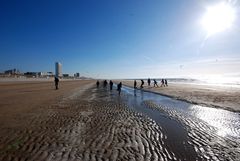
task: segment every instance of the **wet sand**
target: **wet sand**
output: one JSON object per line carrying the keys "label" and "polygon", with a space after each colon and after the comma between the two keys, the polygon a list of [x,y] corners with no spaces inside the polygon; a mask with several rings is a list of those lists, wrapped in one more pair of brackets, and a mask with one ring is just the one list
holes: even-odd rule
{"label": "wet sand", "polygon": [[[131,98],[124,90],[119,97],[115,87],[113,91],[101,87],[97,89],[95,86],[95,81],[68,81],[66,82],[60,82],[60,90],[54,90],[54,86],[52,82],[44,82],[6,83],[0,84],[0,100],[1,104],[0,109],[0,160],[87,160],[134,160],[138,161],[163,160],[236,160],[240,153],[238,144],[226,138],[219,137],[209,129],[211,128],[201,122],[190,119],[177,114],[165,107],[154,104],[151,100],[146,100],[139,105],[135,104],[137,109],[150,110],[155,114],[159,113],[161,121],[158,123],[152,118],[147,115],[132,108],[133,104],[126,103],[131,99],[134,103],[136,98]],[[185,120],[182,124],[181,120]]]}
{"label": "wet sand", "polygon": [[[146,80],[144,86],[143,90],[158,93],[162,95],[169,96],[177,99],[186,101],[191,103],[209,106],[212,107],[220,108],[225,109],[236,112],[240,112],[240,88],[228,87],[202,85],[184,84],[169,83],[168,87],[160,87],[161,83],[158,83],[159,87],[153,87],[153,82],[149,88],[147,85]],[[125,85],[131,87],[133,87],[133,80],[119,80],[114,82],[116,82],[116,83],[120,81]],[[140,88],[141,81],[137,81],[137,87]]]}
{"label": "wet sand", "polygon": [[163,139],[167,137],[163,133],[158,125],[152,120],[147,117],[133,111],[120,102],[105,99],[101,100],[101,95],[94,94],[95,87],[89,90],[93,86],[95,82],[89,81],[76,81],[72,82],[60,82],[60,90],[55,90],[51,82],[5,83],[0,85],[0,100],[1,104],[0,109],[0,119],[1,123],[0,128],[0,160],[87,160],[147,160],[176,160],[175,156],[164,143]]}

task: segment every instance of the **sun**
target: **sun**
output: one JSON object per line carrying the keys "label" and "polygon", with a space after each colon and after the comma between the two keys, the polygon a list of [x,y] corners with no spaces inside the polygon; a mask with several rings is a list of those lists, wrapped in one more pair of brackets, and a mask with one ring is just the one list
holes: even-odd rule
{"label": "sun", "polygon": [[207,11],[203,17],[201,23],[206,30],[208,34],[208,36],[215,34],[219,32],[223,32],[224,31],[232,26],[235,19],[235,11],[233,7],[228,4],[224,3],[220,3],[220,4],[210,7],[207,8]]}

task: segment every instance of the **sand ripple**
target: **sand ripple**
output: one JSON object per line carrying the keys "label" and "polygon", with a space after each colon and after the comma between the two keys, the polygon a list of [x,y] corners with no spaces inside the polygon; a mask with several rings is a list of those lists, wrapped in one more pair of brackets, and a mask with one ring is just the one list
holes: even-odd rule
{"label": "sand ripple", "polygon": [[[156,103],[150,100],[145,100],[141,103],[145,108],[160,113],[167,121],[173,120],[179,124],[185,129],[186,133],[180,135],[186,135],[187,140],[183,139],[181,144],[174,143],[175,140],[168,139],[169,136],[163,127],[147,116],[137,112],[124,101],[125,97],[124,94],[120,97],[114,92],[110,92],[104,89],[97,89],[88,87],[82,91],[77,91],[71,95],[59,99],[58,103],[47,106],[41,106],[33,111],[15,116],[16,121],[21,122],[26,121],[25,125],[20,124],[13,127],[6,126],[2,126],[0,138],[0,160],[8,161],[9,160],[83,160],[90,161],[101,160],[105,161],[124,160],[148,161],[175,160],[187,160],[186,155],[181,153],[190,149],[189,153],[194,153],[189,156],[194,160],[239,160],[240,156],[240,145],[239,141],[217,135],[216,129],[203,121],[196,118],[186,116],[173,108]],[[181,145],[182,147],[175,148],[171,145]],[[178,135],[178,131],[174,131],[174,135]],[[169,141],[173,142],[170,146]]]}
{"label": "sand ripple", "polygon": [[[102,101],[94,99],[96,93],[90,95],[94,89],[81,95],[77,94],[73,95],[69,99],[63,98],[56,104],[39,108],[38,110],[16,117],[19,121],[27,119],[29,123],[24,126],[12,128],[5,127],[2,129],[6,135],[1,136],[0,159],[5,161],[10,160],[87,160],[134,160],[138,161],[159,160],[177,160],[173,152],[171,152],[164,142],[165,135],[160,126],[156,122],[149,118],[133,111],[125,105],[114,101]],[[88,99],[90,96],[92,99]]]}
{"label": "sand ripple", "polygon": [[155,104],[152,100],[143,101],[147,108],[155,109],[157,109],[161,112],[166,114],[170,118],[175,120],[182,124],[186,129],[188,132],[188,137],[189,139],[188,144],[190,144],[194,146],[194,148],[198,155],[200,159],[205,160],[231,160],[235,161],[240,159],[240,142],[227,137],[222,137],[218,135],[217,134],[217,129],[208,125],[208,124],[199,119],[187,116],[177,111],[170,107],[164,106],[160,104]]}

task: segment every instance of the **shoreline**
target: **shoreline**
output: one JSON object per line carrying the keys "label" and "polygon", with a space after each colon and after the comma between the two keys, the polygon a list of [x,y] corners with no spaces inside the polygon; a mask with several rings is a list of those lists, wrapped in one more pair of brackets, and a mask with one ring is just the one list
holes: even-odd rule
{"label": "shoreline", "polygon": [[[140,81],[137,81],[137,90],[142,90],[146,92],[151,92],[156,94],[173,98],[179,100],[187,102],[193,104],[211,107],[226,110],[233,112],[237,112],[240,113],[240,100],[237,98],[240,98],[240,89],[228,87],[219,87],[208,85],[194,85],[190,84],[172,83],[168,83],[168,87],[155,87],[151,87],[154,86],[148,87],[146,81],[144,84],[144,88],[142,89],[139,88],[140,84]],[[127,86],[128,87],[133,88],[133,81],[135,80],[116,80],[113,82],[117,82],[121,81],[123,85]]]}
{"label": "shoreline", "polygon": [[[232,112],[236,112],[240,113],[240,90],[239,88],[220,86],[215,86],[198,84],[175,83],[169,83],[169,87],[159,87],[153,87],[153,83],[149,88],[145,80],[143,91],[150,92],[160,95],[166,96],[193,104],[211,107],[221,109],[227,110]],[[54,85],[54,79],[38,79],[34,78],[36,79],[20,80],[3,81],[2,82],[0,78],[0,86],[9,86],[14,85],[35,84],[49,84]],[[114,80],[115,84],[121,81],[124,85],[128,87],[133,88],[133,80]],[[73,82],[90,81],[95,82],[96,80],[92,80],[70,79],[72,80],[67,79],[60,80],[60,87],[63,82]],[[139,88],[141,82],[137,79],[137,84],[138,90],[142,90]]]}

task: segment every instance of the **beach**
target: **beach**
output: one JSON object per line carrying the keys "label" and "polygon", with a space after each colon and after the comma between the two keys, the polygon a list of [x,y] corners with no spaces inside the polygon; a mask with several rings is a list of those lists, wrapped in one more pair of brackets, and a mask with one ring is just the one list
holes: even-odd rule
{"label": "beach", "polygon": [[[4,159],[4,154],[9,152],[16,151],[22,143],[26,142],[21,139],[27,139],[30,143],[26,146],[30,146],[35,141],[31,138],[38,136],[43,133],[47,133],[46,127],[48,128],[46,124],[51,123],[48,119],[51,119],[51,107],[56,105],[65,98],[72,97],[70,96],[78,90],[78,93],[82,91],[86,85],[92,84],[92,81],[68,81],[60,82],[60,90],[55,90],[54,81],[29,81],[25,82],[21,81],[13,82],[14,81],[6,82],[5,81],[0,83],[0,123],[1,121],[0,130],[0,135],[1,139],[0,144],[0,151],[1,155],[0,160],[11,160],[10,157],[18,158],[17,154],[9,155]],[[28,152],[31,153],[31,150]],[[23,156],[26,154],[22,154]]]}
{"label": "beach", "polygon": [[164,136],[160,127],[152,120],[140,114],[126,108],[126,105],[114,102],[101,100],[101,98],[96,98],[95,94],[90,92],[95,90],[95,82],[91,81],[68,81],[64,82],[60,82],[60,89],[55,91],[53,82],[18,82],[2,83],[0,90],[0,100],[1,104],[0,115],[1,127],[0,135],[1,139],[0,144],[0,160],[87,160],[138,160],[150,160],[151,158],[157,160],[162,158],[171,159],[175,157],[164,144],[156,144],[164,141]]}
{"label": "beach", "polygon": [[[191,84],[177,83],[168,83],[168,87],[161,87],[161,83],[159,81],[158,84],[159,87],[153,87],[153,82],[150,87],[147,85],[147,81],[145,81],[143,90],[145,91],[154,92],[163,95],[186,101],[191,103],[209,106],[214,108],[218,108],[230,110],[231,111],[240,112],[240,88],[221,86]],[[129,87],[133,87],[134,81],[135,80],[117,80],[116,83],[120,82],[120,81],[125,85]],[[139,90],[140,88],[141,80],[137,80],[137,86]]]}
{"label": "beach", "polygon": [[2,0],[0,4],[0,105],[0,161],[240,161],[240,46],[240,0],[211,0],[139,1],[80,1],[12,1]]}
{"label": "beach", "polygon": [[[115,87],[111,92],[108,87],[102,88],[102,81],[99,88],[96,88],[95,80],[79,80],[77,81],[60,81],[59,90],[55,90],[53,81],[15,82],[5,82],[0,83],[0,146],[0,159],[5,161],[12,160],[99,160],[134,160],[138,161],[163,160],[204,160],[208,159],[215,160],[235,160],[240,156],[239,145],[237,139],[220,136],[216,133],[216,129],[195,118],[187,117],[164,105],[158,105],[151,99],[147,98],[148,93],[142,93],[139,89],[137,93],[126,92],[124,88],[120,96]],[[158,99],[158,95],[153,96]],[[238,119],[232,121],[238,122]],[[146,98],[144,101],[142,97]]]}

